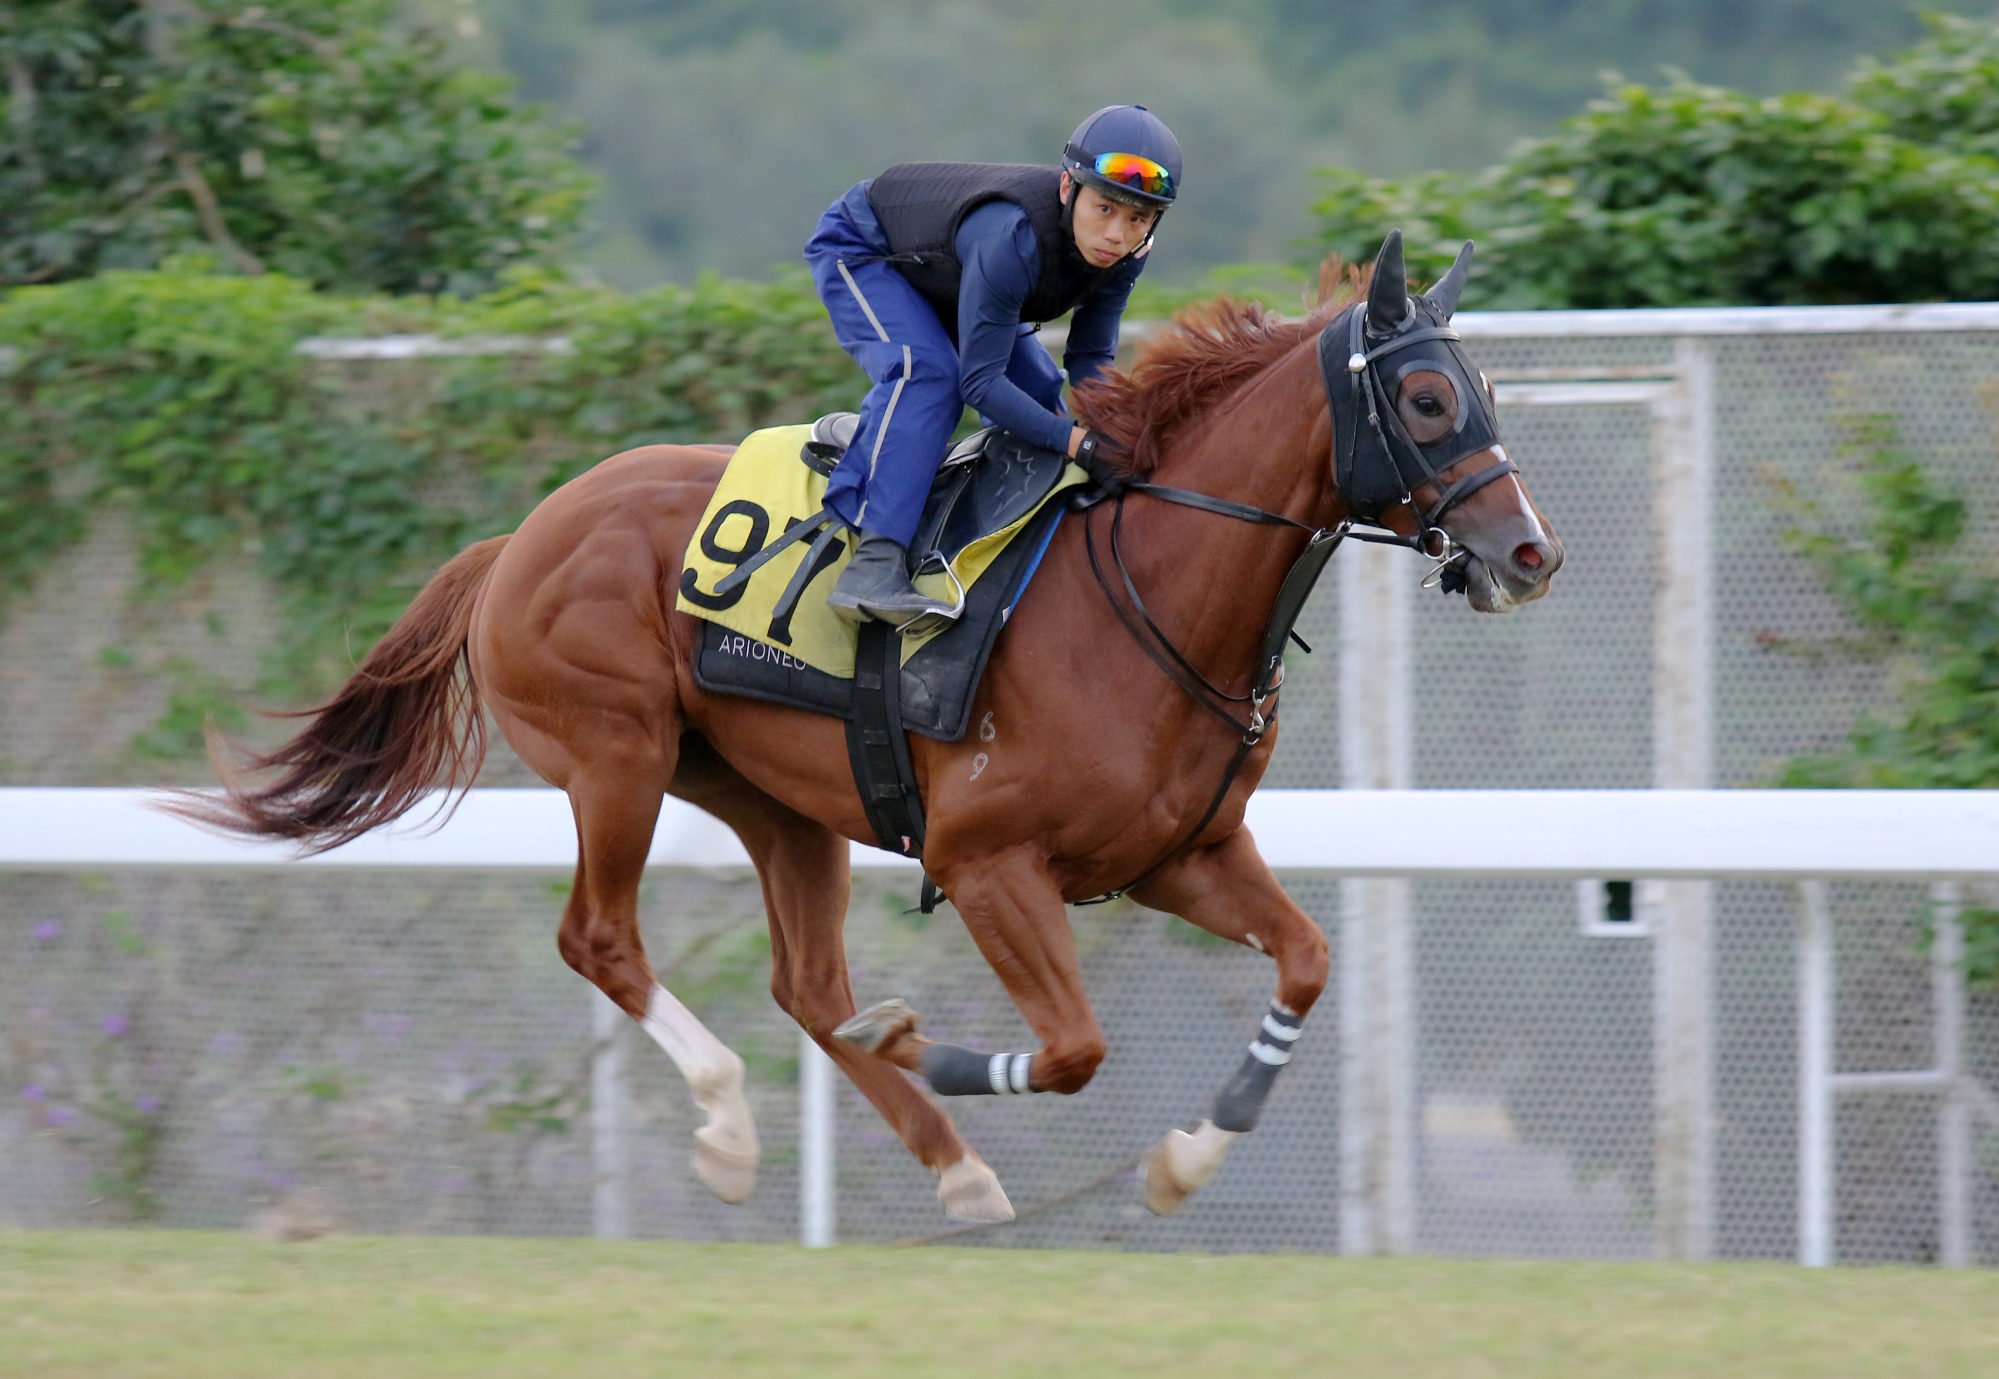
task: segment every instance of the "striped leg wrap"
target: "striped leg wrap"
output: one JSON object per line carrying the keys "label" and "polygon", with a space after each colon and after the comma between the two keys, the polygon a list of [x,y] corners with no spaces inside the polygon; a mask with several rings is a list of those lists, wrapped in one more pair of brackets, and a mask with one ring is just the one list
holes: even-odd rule
{"label": "striped leg wrap", "polygon": [[1240,1068],[1216,1099],[1211,1119],[1217,1128],[1240,1133],[1254,1128],[1261,1109],[1280,1069],[1291,1060],[1293,1047],[1302,1030],[1302,1018],[1273,1002],[1262,1022]]}
{"label": "striped leg wrap", "polygon": [[938,1095],[1013,1095],[1031,1092],[1030,1079],[1031,1053],[986,1055],[955,1045],[936,1043],[925,1046],[921,1059],[923,1075]]}

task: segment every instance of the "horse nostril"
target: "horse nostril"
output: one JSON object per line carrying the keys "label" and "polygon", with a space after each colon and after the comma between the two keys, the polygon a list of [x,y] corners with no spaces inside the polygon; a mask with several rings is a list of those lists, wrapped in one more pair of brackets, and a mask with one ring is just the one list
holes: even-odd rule
{"label": "horse nostril", "polygon": [[1546,561],[1539,543],[1528,542],[1517,547],[1513,555],[1516,565],[1523,570],[1530,572],[1538,571]]}

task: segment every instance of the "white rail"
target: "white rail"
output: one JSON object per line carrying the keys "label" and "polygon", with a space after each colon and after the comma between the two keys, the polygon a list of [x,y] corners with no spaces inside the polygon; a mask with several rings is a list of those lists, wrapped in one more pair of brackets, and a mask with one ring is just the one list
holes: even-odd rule
{"label": "white rail", "polygon": [[[1364,878],[1499,876],[1541,879],[1603,878],[1933,881],[1999,879],[1999,791],[1395,790],[1269,790],[1252,797],[1248,822],[1272,867]],[[568,871],[574,863],[573,823],[564,795],[549,789],[474,789],[442,829],[397,825],[315,858],[296,858],[291,848],[211,835],[155,810],[158,792],[130,789],[0,788],[0,870],[344,867],[349,869],[464,868]],[[727,826],[687,806],[667,801],[648,862],[651,866],[745,867],[749,859]],[[855,843],[854,865],[864,868],[908,868],[906,860]]]}

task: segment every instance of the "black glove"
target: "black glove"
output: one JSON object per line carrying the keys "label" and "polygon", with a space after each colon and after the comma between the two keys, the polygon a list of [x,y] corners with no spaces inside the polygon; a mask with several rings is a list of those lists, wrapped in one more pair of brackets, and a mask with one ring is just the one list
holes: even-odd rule
{"label": "black glove", "polygon": [[1129,458],[1130,452],[1120,443],[1106,434],[1087,429],[1074,457],[1100,488],[1112,493],[1133,482],[1136,478],[1121,462]]}

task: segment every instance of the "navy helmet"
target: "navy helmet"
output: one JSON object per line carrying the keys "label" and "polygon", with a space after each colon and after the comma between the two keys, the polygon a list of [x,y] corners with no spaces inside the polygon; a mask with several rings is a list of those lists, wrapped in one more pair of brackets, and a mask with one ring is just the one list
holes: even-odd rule
{"label": "navy helmet", "polygon": [[1062,166],[1075,180],[1089,185],[1113,199],[1161,210],[1174,203],[1182,178],[1182,156],[1178,140],[1161,120],[1142,105],[1105,106],[1078,125],[1063,152]]}

